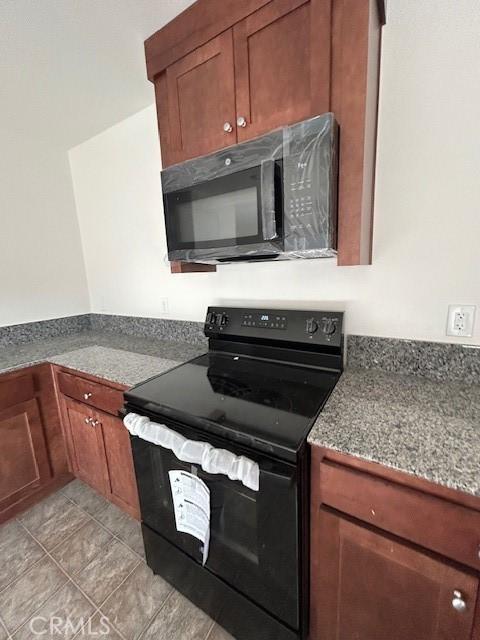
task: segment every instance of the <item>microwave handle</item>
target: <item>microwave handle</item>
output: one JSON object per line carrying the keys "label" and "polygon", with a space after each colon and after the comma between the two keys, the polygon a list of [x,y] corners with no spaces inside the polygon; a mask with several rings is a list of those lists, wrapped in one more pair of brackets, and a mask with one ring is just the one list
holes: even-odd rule
{"label": "microwave handle", "polygon": [[282,203],[280,172],[280,168],[275,160],[266,160],[261,163],[260,168],[260,187],[262,234],[264,240],[273,240],[279,238],[278,230],[281,225],[282,213],[283,208]]}

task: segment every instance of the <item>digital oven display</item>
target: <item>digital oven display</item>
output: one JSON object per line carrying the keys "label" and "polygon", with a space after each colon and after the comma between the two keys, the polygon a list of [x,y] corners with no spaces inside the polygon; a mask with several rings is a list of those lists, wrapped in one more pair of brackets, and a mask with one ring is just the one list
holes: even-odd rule
{"label": "digital oven display", "polygon": [[287,329],[287,320],[286,316],[280,315],[273,313],[249,313],[243,315],[242,322],[242,326],[249,327],[263,328],[280,329]]}

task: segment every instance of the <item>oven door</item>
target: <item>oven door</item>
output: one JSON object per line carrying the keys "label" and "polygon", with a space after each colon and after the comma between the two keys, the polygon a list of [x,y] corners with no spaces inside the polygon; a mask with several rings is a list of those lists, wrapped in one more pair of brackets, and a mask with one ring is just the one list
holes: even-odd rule
{"label": "oven door", "polygon": [[281,170],[279,162],[268,160],[253,167],[233,172],[164,193],[164,204],[169,260],[216,261],[277,255],[281,249],[282,220]]}
{"label": "oven door", "polygon": [[189,439],[207,441],[215,447],[227,449],[237,455],[245,455],[260,466],[259,491],[251,490],[238,481],[233,481],[222,475],[205,473],[200,466],[179,461],[171,451],[143,440],[135,436],[131,437],[143,522],[191,557],[193,561],[203,564],[203,543],[189,534],[178,532],[176,528],[171,488],[168,472],[172,470],[183,470],[195,474],[205,482],[210,491],[210,545],[205,567],[216,575],[291,627],[298,628],[300,623],[300,550],[297,467],[268,458],[181,425],[165,422],[167,426]]}

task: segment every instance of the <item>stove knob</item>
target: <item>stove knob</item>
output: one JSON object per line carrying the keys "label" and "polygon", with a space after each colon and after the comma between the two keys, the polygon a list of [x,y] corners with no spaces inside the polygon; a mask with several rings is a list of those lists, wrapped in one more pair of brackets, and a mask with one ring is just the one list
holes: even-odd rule
{"label": "stove knob", "polygon": [[227,315],[228,314],[222,313],[219,317],[217,321],[218,324],[222,327],[226,326],[228,323],[229,319]]}
{"label": "stove knob", "polygon": [[306,322],[306,333],[312,335],[318,330],[318,325],[317,321],[313,318],[309,318]]}
{"label": "stove knob", "polygon": [[322,330],[325,335],[330,336],[334,334],[336,330],[337,324],[337,320],[334,318],[323,317],[325,318],[322,318],[322,323],[323,325]]}
{"label": "stove knob", "polygon": [[206,324],[211,325],[216,323],[217,317],[215,313],[213,312],[209,312],[207,315],[206,320]]}

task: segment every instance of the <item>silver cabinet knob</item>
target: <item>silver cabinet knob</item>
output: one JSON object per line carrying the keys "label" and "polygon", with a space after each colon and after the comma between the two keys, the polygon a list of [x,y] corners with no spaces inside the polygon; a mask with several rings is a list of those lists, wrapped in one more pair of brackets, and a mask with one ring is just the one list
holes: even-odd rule
{"label": "silver cabinet knob", "polygon": [[84,420],[84,421],[86,424],[90,424],[92,420],[92,418],[90,418],[86,417]]}
{"label": "silver cabinet knob", "polygon": [[225,122],[223,126],[223,129],[225,133],[229,133],[232,132],[233,128],[233,127],[230,122]]}
{"label": "silver cabinet knob", "polygon": [[85,400],[87,400],[91,398],[92,394],[91,392],[87,392],[89,393],[84,393],[83,397],[84,397]]}
{"label": "silver cabinet knob", "polygon": [[94,419],[92,419],[91,422],[91,426],[94,427],[98,426],[101,423],[98,420]]}
{"label": "silver cabinet knob", "polygon": [[454,589],[453,594],[452,605],[455,610],[459,612],[463,612],[465,611],[467,606],[462,594],[461,591],[455,590]]}
{"label": "silver cabinet knob", "polygon": [[238,116],[236,122],[238,127],[242,127],[242,128],[246,127],[247,123],[246,118],[242,116]]}

